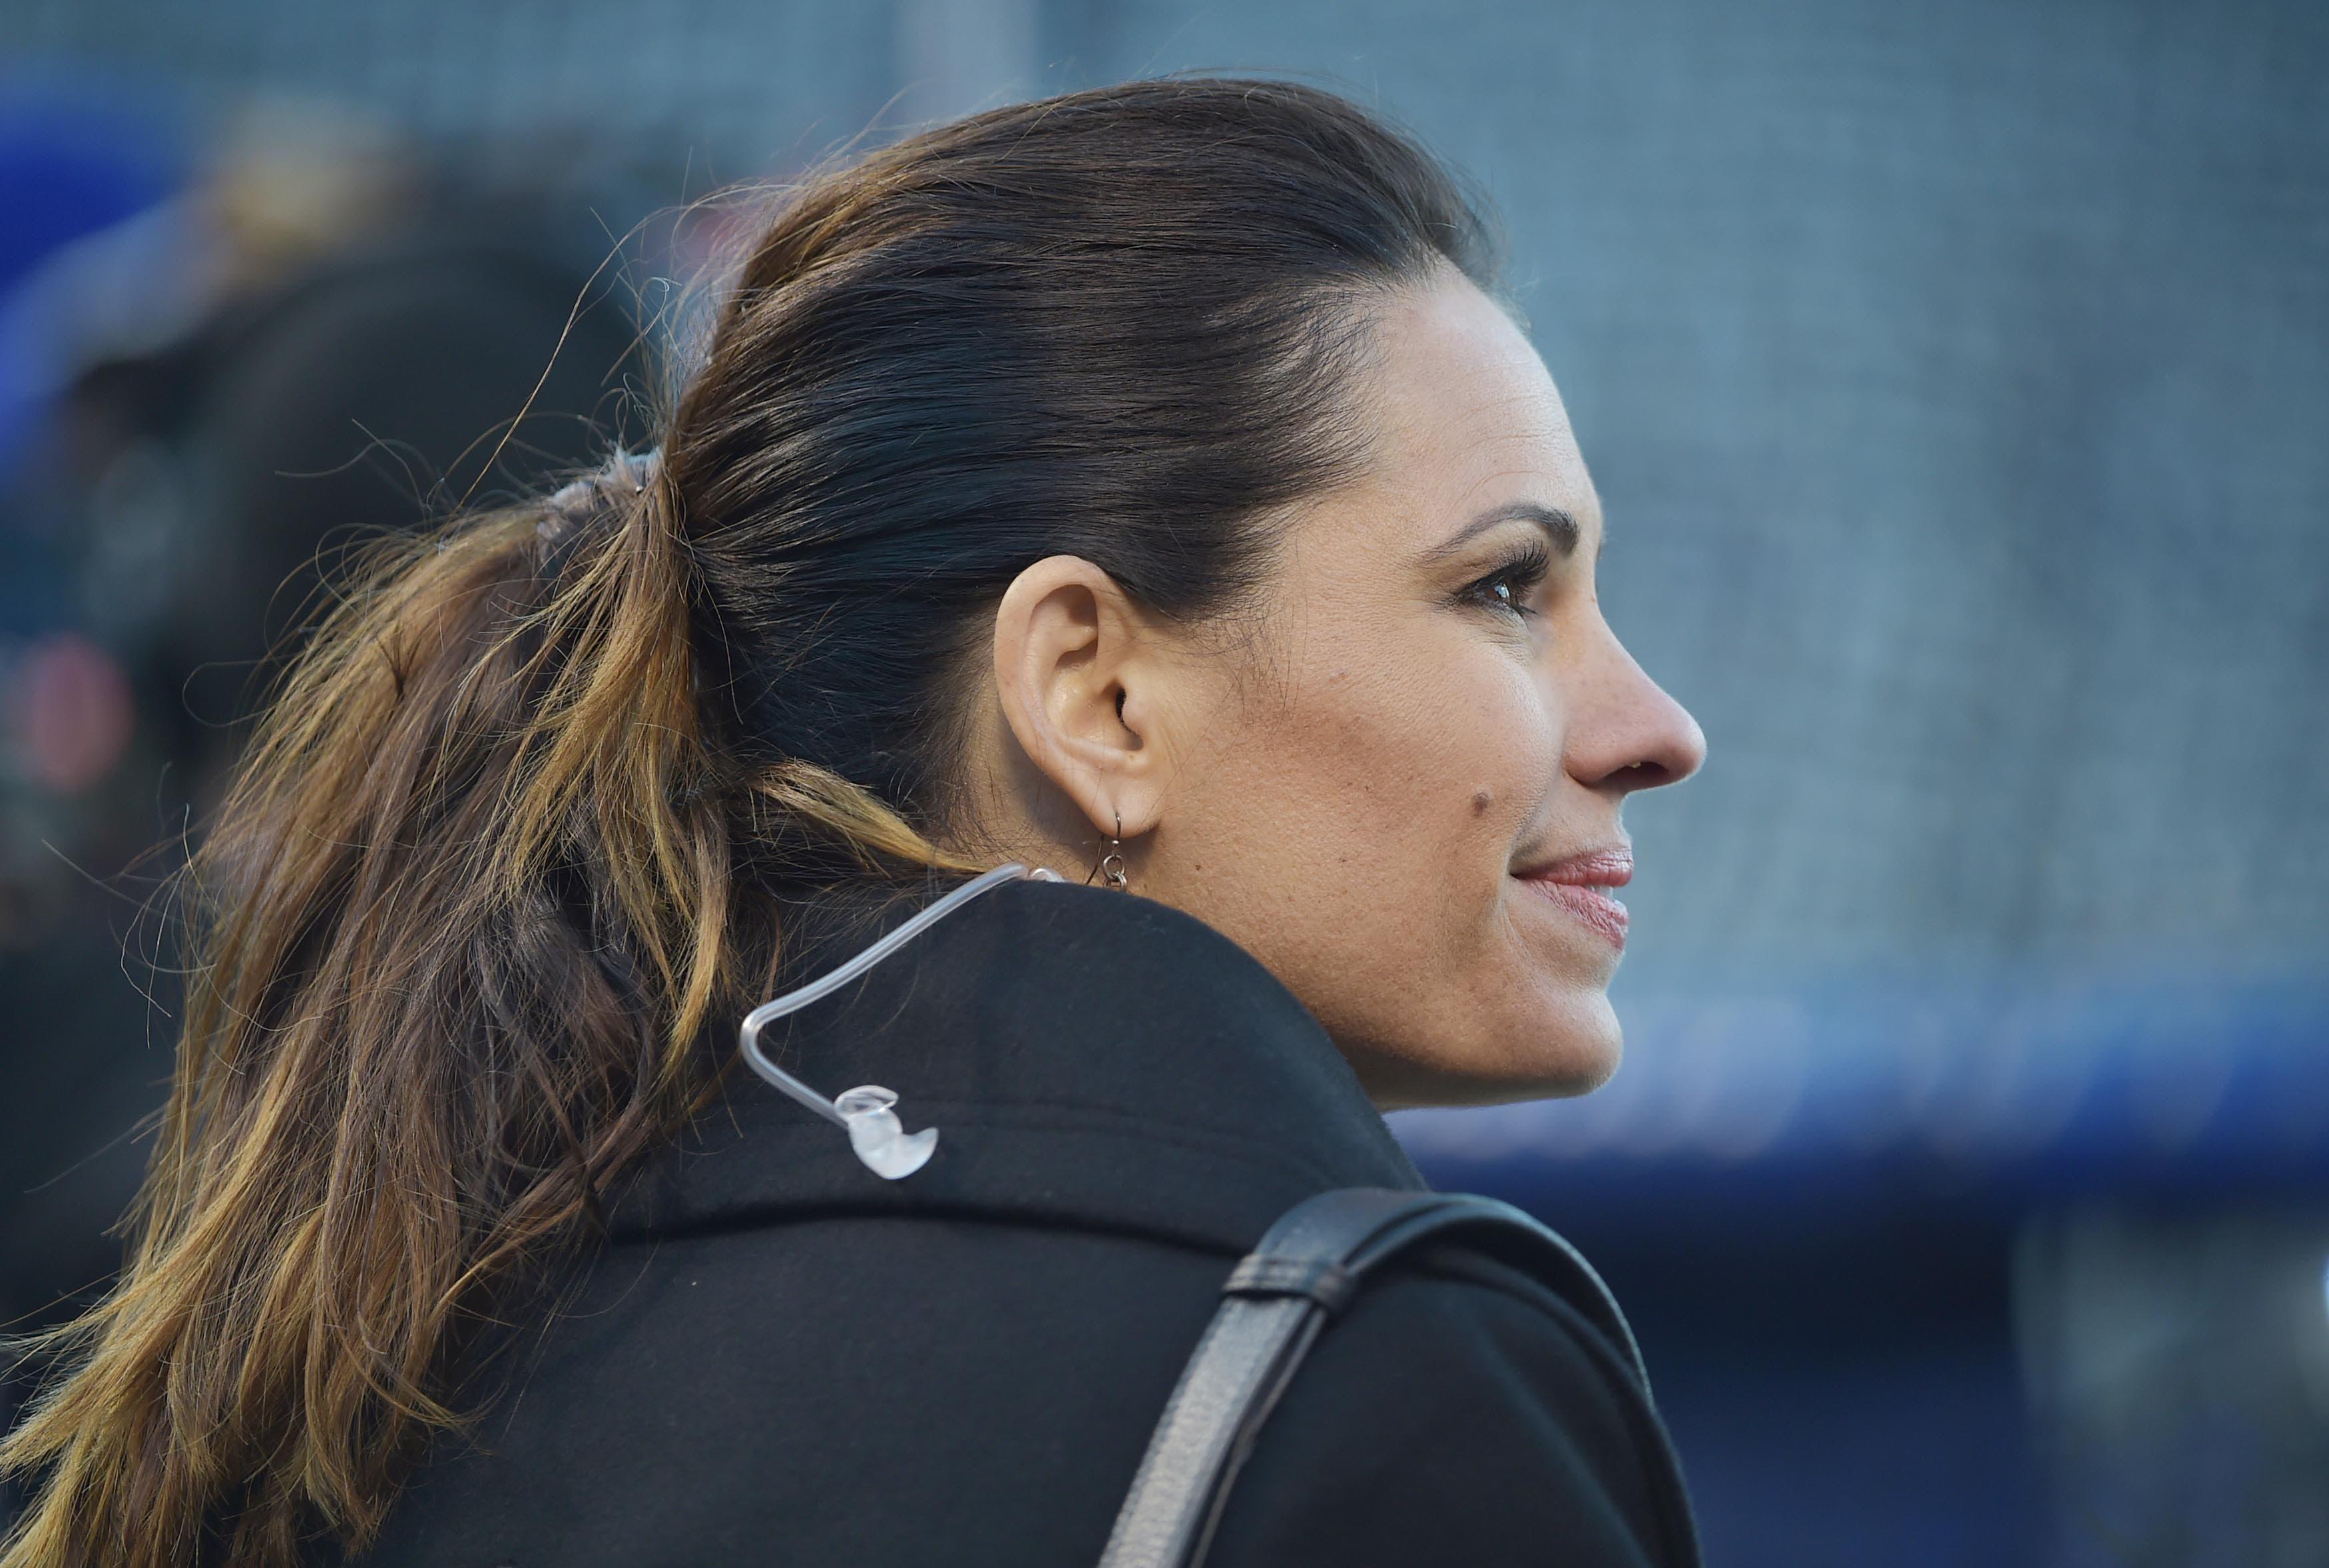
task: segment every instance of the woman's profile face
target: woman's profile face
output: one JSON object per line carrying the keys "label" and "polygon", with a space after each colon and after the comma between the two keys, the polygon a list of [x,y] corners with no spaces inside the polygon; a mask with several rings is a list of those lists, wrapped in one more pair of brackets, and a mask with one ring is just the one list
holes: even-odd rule
{"label": "woman's profile face", "polygon": [[1600,613],[1594,578],[1606,523],[1557,390],[1528,340],[1488,297],[1454,273],[1388,298],[1355,405],[1374,445],[1363,478],[1292,509],[1268,579],[1229,639],[1180,632],[1140,615],[1090,562],[1055,556],[1027,569],[1005,596],[995,624],[999,716],[1070,809],[1025,811],[1028,857],[1078,866],[1081,824],[1120,817],[1132,891],[1193,912],[1257,956],[1319,1018],[1382,1108],[1583,1092],[1615,1072],[1622,1036],[1606,994],[1625,942],[1623,906],[1582,883],[1621,885],[1631,874],[1621,807],[1630,791],[1686,778],[1705,754],[1700,728],[1631,658]]}
{"label": "woman's profile face", "polygon": [[1174,690],[1173,759],[1132,887],[1199,915],[1252,951],[1317,1015],[1383,1107],[1582,1092],[1616,1071],[1622,1034],[1605,992],[1623,950],[1625,917],[1604,894],[1533,875],[1567,860],[1576,881],[1620,885],[1631,873],[1620,808],[1631,790],[1680,780],[1701,766],[1705,742],[1694,720],[1642,672],[1601,615],[1594,576],[1606,522],[1557,390],[1541,358],[1504,312],[1471,283],[1451,278],[1399,294],[1384,313],[1363,401],[1379,444],[1366,479],[1299,509],[1261,608],[1253,659],[1194,661],[1218,676]]}

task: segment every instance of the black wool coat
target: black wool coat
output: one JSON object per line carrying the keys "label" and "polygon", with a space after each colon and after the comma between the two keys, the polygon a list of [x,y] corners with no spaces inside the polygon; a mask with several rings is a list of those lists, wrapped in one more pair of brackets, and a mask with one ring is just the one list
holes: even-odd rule
{"label": "black wool coat", "polygon": [[[1286,1207],[1335,1185],[1423,1186],[1333,1043],[1295,996],[1237,943],[1193,917],[1137,895],[1081,885],[1017,881],[954,910],[853,984],[770,1029],[778,1059],[828,1095],[866,1082],[895,1089],[905,1127],[941,1129],[930,1164],[894,1185],[861,1167],[842,1131],[741,1071],[693,1132],[627,1185],[576,1287],[530,1338],[483,1422],[420,1470],[363,1562],[380,1568],[574,1568],[759,1563],[858,1568],[1067,1568],[1095,1563],[1156,1421],[1233,1265]],[[1214,1568],[1371,1564],[1677,1565],[1698,1561],[1687,1503],[1665,1440],[1615,1347],[1552,1295],[1500,1270],[1401,1264],[1375,1278],[1317,1342],[1238,1478],[1207,1561]],[[827,968],[862,946],[863,930],[817,957]]]}

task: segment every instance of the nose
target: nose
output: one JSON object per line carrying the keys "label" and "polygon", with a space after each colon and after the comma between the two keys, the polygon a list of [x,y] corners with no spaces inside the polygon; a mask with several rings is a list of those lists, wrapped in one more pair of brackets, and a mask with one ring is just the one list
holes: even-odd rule
{"label": "nose", "polygon": [[1565,762],[1572,777],[1589,787],[1625,792],[1677,783],[1697,771],[1706,759],[1707,742],[1693,716],[1650,678],[1617,639],[1605,629],[1606,654],[1593,664],[1574,694]]}

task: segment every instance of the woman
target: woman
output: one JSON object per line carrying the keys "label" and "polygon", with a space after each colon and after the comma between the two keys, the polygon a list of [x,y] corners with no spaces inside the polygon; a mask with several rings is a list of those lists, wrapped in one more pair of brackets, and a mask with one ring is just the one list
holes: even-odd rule
{"label": "woman", "polygon": [[[6,1460],[45,1482],[5,1563],[1091,1563],[1230,1265],[1289,1204],[1332,1186],[1419,1186],[1378,1110],[1586,1091],[1614,1071],[1620,1035],[1604,991],[1623,947],[1624,797],[1694,771],[1702,736],[1618,646],[1593,597],[1604,521],[1553,385],[1498,295],[1485,221],[1426,154],[1343,100],[1283,84],[1183,78],[1004,108],[916,137],[803,186],[758,242],[651,458],[623,458],[545,502],[460,519],[336,615],[289,681],[195,867],[203,931],[174,1085],[124,1280],[79,1327],[80,1359],[10,1440]],[[1318,1344],[1229,1498],[1210,1561],[1678,1563],[1695,1553],[1664,1440],[1594,1328],[1487,1276],[1418,1267],[1373,1284]],[[830,1124],[731,1065],[744,1014],[859,952],[970,874],[1014,861],[1064,874],[988,890],[760,1042],[802,1083],[890,1085],[902,1127],[942,1131],[927,1167],[885,1181]]]}

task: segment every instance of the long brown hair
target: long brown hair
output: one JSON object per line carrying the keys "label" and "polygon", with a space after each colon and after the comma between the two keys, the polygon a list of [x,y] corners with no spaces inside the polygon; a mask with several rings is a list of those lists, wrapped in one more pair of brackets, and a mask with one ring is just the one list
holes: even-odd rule
{"label": "long brown hair", "polygon": [[295,1563],[319,1535],[361,1550],[429,1441],[457,1425],[463,1353],[543,1262],[587,1242],[608,1184],[685,1122],[718,1069],[727,1029],[773,982],[790,915],[819,890],[968,871],[955,770],[985,617],[1020,568],[1052,553],[1087,556],[1160,614],[1225,615],[1267,568],[1270,509],[1338,481],[1365,459],[1346,382],[1367,352],[1365,298],[1449,265],[1493,288],[1493,246],[1479,207],[1413,142],[1334,95],[1284,83],[1181,77],[999,109],[897,144],[791,192],[742,267],[650,461],[627,458],[540,502],[458,516],[425,539],[383,543],[369,577],[314,634],[274,699],[180,891],[196,943],[174,1080],[118,1287],[51,1342],[62,1370],[0,1451],[0,1463],[41,1483],[0,1564]]}

